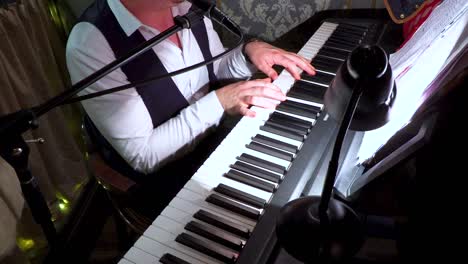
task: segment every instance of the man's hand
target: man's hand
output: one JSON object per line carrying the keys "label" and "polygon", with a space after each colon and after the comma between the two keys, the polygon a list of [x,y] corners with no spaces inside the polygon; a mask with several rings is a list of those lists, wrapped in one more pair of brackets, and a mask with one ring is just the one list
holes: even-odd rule
{"label": "man's hand", "polygon": [[298,69],[299,68],[311,75],[315,75],[315,69],[308,60],[298,55],[275,47],[267,43],[259,41],[257,41],[246,43],[245,52],[254,65],[272,79],[275,80],[278,76],[277,72],[273,68],[274,65],[279,65],[284,67],[297,80],[301,79]]}
{"label": "man's hand", "polygon": [[239,114],[251,117],[255,117],[256,113],[248,107],[252,105],[265,108],[274,109],[280,102],[285,100],[286,96],[278,87],[271,83],[271,79],[267,78],[268,79],[262,79],[250,81],[244,81],[228,85],[220,89],[216,90],[216,94],[224,109],[228,114],[233,115]]}

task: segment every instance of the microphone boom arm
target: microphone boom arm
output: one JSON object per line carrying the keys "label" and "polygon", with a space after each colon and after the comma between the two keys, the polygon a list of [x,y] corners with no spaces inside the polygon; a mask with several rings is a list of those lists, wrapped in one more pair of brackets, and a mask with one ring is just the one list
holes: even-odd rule
{"label": "microphone boom arm", "polygon": [[[175,25],[163,32],[138,46],[126,55],[117,59],[74,85],[70,88],[40,105],[8,114],[4,116],[0,117],[0,155],[14,168],[21,185],[25,200],[29,206],[34,219],[41,226],[45,236],[50,245],[50,249],[48,258],[54,258],[55,254],[60,254],[60,248],[64,246],[58,241],[64,238],[59,237],[51,218],[52,215],[44,198],[40,190],[36,179],[29,170],[28,162],[29,148],[22,135],[29,130],[38,128],[38,118],[55,108],[64,104],[77,102],[79,100],[73,100],[75,95],[100,79],[144,53],[148,51],[154,46],[181,30],[190,28],[198,23],[202,22],[204,13],[199,9],[182,16],[178,16],[174,18]],[[242,41],[242,32],[235,33],[240,36]],[[197,64],[198,68],[206,64]]]}

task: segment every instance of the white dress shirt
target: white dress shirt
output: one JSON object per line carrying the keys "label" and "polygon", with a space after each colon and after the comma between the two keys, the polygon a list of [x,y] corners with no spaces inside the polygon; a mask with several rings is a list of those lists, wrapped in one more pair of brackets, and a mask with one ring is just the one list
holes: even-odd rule
{"label": "white dress shirt", "polygon": [[[167,162],[181,156],[193,148],[198,139],[210,128],[219,124],[224,111],[214,91],[208,92],[209,78],[207,68],[203,67],[172,78],[182,95],[186,98],[190,105],[182,110],[180,114],[157,127],[153,128],[152,119],[141,97],[134,88],[88,100],[82,102],[84,108],[102,134],[122,157],[136,170],[145,173],[150,173]],[[68,41],[66,51],[67,64],[73,84],[78,82],[116,59],[114,53],[102,33],[93,25],[87,22],[81,22],[74,27]],[[178,33],[182,49],[167,39],[153,48],[168,72],[172,72],[205,60],[194,36],[190,30],[183,30]],[[254,68],[248,64],[239,49],[214,63],[214,71],[219,79],[245,78],[252,75]],[[109,6],[123,30],[129,36],[138,29],[145,39],[149,39],[159,34],[158,30],[143,24],[123,6],[120,0],[108,0]],[[117,69],[83,91],[80,95],[97,92],[129,83],[126,76],[121,69]],[[205,18],[211,53],[217,55],[225,50],[210,20]],[[173,16],[186,14],[191,6],[187,1],[172,8]]]}

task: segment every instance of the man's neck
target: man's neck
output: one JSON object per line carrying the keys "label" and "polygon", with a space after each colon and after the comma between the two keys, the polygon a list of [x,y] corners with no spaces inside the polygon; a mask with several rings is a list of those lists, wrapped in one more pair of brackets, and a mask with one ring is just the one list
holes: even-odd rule
{"label": "man's neck", "polygon": [[[175,6],[178,2],[184,2],[180,0],[156,0],[158,1],[150,0],[121,0],[122,4],[136,17],[144,24],[160,31],[161,32],[175,25],[171,9],[171,7]],[[182,48],[181,42],[177,35],[172,35],[169,39],[176,45],[180,48]]]}
{"label": "man's neck", "polygon": [[175,5],[171,2],[166,0],[151,1],[147,0],[121,0],[122,4],[136,17],[144,24],[152,27],[162,31],[174,25],[172,13],[170,8]]}

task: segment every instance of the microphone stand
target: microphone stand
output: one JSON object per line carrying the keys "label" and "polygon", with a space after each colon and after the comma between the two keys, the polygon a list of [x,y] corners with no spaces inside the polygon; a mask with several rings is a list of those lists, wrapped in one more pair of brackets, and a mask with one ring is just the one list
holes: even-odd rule
{"label": "microphone stand", "polygon": [[203,13],[199,10],[195,12],[190,12],[183,16],[178,16],[174,18],[175,25],[163,32],[138,46],[126,55],[105,66],[101,69],[72,86],[71,88],[58,95],[41,105],[9,114],[0,118],[0,155],[14,168],[21,185],[22,191],[25,199],[30,209],[35,222],[40,225],[51,249],[59,246],[61,242],[51,218],[52,215],[44,198],[41,192],[36,179],[29,169],[28,162],[30,150],[22,134],[30,130],[38,128],[38,118],[55,108],[65,103],[78,93],[116,69],[119,68],[149,50],[154,46],[176,33],[184,29],[188,29],[203,20]]}

